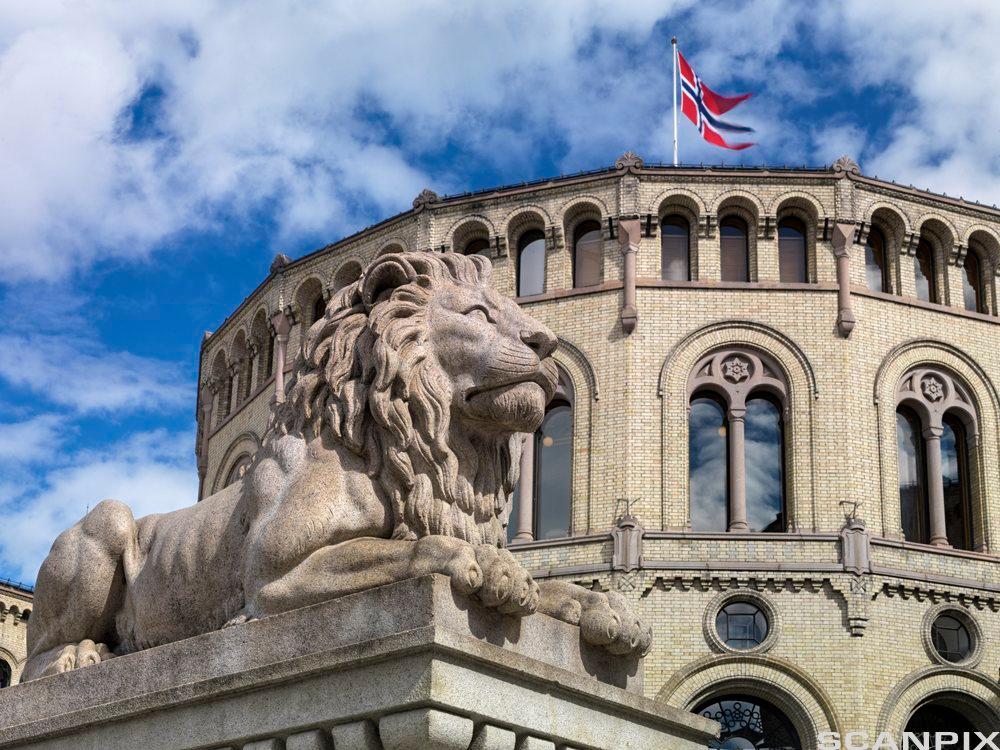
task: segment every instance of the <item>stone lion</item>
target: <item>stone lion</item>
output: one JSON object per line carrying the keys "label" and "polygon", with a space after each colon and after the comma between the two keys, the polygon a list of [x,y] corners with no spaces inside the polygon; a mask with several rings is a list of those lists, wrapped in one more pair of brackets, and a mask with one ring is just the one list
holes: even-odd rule
{"label": "stone lion", "polygon": [[378,257],[359,280],[332,298],[324,317],[311,327],[287,388],[287,400],[274,405],[262,446],[241,480],[198,503],[174,512],[135,519],[127,505],[106,499],[57,539],[40,570],[28,633],[26,680],[89,665],[109,658],[418,575],[436,573],[449,576],[455,589],[506,615],[521,617],[539,611],[580,626],[582,639],[617,654],[646,653],[652,634],[620,595],[594,592],[562,581],[535,581],[505,548],[510,501],[517,478],[522,434],[537,430],[556,385],[554,334],[490,286],[491,262],[479,256],[406,252]]}

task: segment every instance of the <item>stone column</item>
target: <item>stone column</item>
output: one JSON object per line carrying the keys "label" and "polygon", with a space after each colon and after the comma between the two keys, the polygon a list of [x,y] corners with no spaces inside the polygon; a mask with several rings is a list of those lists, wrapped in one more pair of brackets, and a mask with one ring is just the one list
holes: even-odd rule
{"label": "stone column", "polygon": [[947,538],[945,514],[942,470],[941,437],[944,429],[938,425],[924,428],[923,432],[926,448],[930,544],[938,546],[950,546]]}
{"label": "stone column", "polygon": [[838,288],[838,306],[837,327],[840,334],[845,338],[849,336],[857,323],[852,308],[850,287],[851,283],[850,274],[850,249],[853,244],[853,237],[854,227],[853,223],[837,222],[834,226],[832,238],[833,249],[836,260],[836,265]]}
{"label": "stone column", "polygon": [[511,542],[516,543],[533,541],[534,488],[535,438],[534,434],[527,434],[524,439],[520,461],[520,479],[518,489],[518,503],[516,523],[517,534]]}
{"label": "stone column", "polygon": [[729,409],[727,430],[729,443],[729,521],[728,530],[732,532],[744,532],[750,530],[747,520],[745,470],[745,408]]}
{"label": "stone column", "polygon": [[199,480],[199,486],[198,495],[199,499],[203,496],[204,484],[207,473],[209,436],[213,427],[212,420],[216,387],[209,381],[202,385],[199,396],[201,410],[199,440],[197,455],[197,464]]}
{"label": "stone column", "polygon": [[626,335],[634,331],[636,327],[638,318],[636,303],[636,256],[639,246],[641,231],[641,225],[638,217],[620,217],[618,224],[619,244],[624,257],[623,270],[623,304],[620,315],[623,329]]}
{"label": "stone column", "polygon": [[281,404],[285,399],[284,374],[286,353],[291,327],[291,322],[282,310],[272,316],[271,323],[275,331],[275,389],[276,401]]}

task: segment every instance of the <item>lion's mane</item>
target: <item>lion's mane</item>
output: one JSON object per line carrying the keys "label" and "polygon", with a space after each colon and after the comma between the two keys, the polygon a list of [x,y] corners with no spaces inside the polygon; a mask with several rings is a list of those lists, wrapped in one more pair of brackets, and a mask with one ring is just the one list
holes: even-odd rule
{"label": "lion's mane", "polygon": [[431,350],[426,311],[430,298],[448,285],[490,285],[491,263],[479,256],[422,252],[391,254],[376,259],[359,280],[340,291],[328,304],[324,318],[309,328],[301,356],[297,358],[287,389],[287,399],[274,410],[264,444],[286,434],[299,434],[309,440],[323,437],[325,431],[364,460],[369,475],[380,485],[393,510],[393,538],[412,539],[434,534],[450,535],[474,543],[505,546],[505,529],[521,448],[520,434],[469,432],[451,419],[452,386]]}

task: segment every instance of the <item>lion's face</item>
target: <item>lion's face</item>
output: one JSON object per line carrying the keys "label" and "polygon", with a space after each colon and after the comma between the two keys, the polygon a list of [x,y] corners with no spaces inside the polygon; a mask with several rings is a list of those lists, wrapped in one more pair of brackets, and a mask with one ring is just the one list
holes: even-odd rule
{"label": "lion's face", "polygon": [[517,305],[488,286],[449,285],[430,300],[427,312],[430,337],[438,364],[452,383],[452,414],[478,429],[502,432],[534,432],[541,423],[546,405],[553,395],[556,385],[556,370],[551,355],[556,347],[555,335],[537,320],[523,313]]}

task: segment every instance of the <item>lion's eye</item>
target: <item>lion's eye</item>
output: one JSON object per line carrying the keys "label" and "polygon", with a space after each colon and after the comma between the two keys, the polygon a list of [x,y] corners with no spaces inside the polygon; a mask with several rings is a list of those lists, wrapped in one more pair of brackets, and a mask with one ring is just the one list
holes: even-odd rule
{"label": "lion's eye", "polygon": [[476,319],[482,322],[488,323],[492,322],[488,312],[483,307],[475,306],[466,311],[465,315]]}

